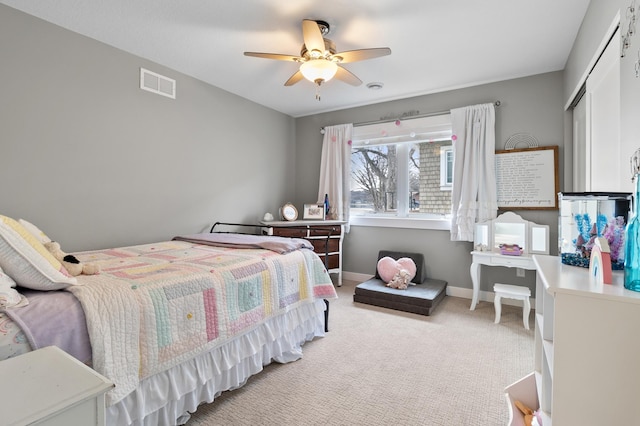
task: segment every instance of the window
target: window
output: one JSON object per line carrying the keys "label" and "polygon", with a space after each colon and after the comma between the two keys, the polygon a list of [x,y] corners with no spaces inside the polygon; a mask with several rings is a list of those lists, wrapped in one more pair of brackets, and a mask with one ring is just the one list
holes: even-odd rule
{"label": "window", "polygon": [[354,128],[352,147],[351,196],[350,214],[352,218],[362,217],[428,219],[447,217],[451,211],[451,192],[453,157],[450,116],[444,115],[363,126]]}
{"label": "window", "polygon": [[441,190],[451,190],[453,182],[453,147],[449,144],[440,148],[440,186]]}

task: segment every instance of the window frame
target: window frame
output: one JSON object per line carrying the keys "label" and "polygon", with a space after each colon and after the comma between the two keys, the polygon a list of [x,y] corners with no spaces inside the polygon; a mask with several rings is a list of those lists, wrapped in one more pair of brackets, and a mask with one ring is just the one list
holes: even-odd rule
{"label": "window frame", "polygon": [[[446,113],[392,121],[377,123],[354,127],[352,138],[352,153],[355,148],[368,145],[387,145],[396,144],[396,156],[400,159],[400,152],[404,151],[408,154],[403,154],[407,161],[399,161],[398,168],[398,183],[396,188],[397,194],[410,193],[409,174],[409,160],[408,156],[409,148],[412,143],[431,142],[451,139],[452,132],[451,125],[451,115]],[[410,212],[409,200],[399,196],[396,213],[381,213],[365,215],[350,215],[350,224],[354,226],[366,226],[400,228],[448,230],[451,228],[450,215],[423,214]]]}

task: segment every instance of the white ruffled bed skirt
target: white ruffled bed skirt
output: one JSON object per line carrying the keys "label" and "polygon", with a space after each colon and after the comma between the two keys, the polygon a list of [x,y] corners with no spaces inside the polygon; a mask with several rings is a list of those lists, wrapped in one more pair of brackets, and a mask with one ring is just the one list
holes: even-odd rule
{"label": "white ruffled bed skirt", "polygon": [[261,371],[264,366],[272,362],[287,363],[300,359],[302,355],[301,347],[305,342],[324,335],[324,313],[326,306],[324,300],[318,300],[313,303],[299,306],[277,317],[272,318],[251,331],[232,340],[225,344],[166,371],[143,380],[136,389],[119,402],[106,408],[107,425],[165,425],[184,424],[200,404],[211,402],[224,391],[238,388],[245,384],[249,377]]}

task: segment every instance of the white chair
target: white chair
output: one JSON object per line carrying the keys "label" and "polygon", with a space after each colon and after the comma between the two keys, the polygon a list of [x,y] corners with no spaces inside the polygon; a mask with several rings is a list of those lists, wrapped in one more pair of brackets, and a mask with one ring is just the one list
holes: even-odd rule
{"label": "white chair", "polygon": [[531,294],[531,290],[527,287],[495,283],[494,288],[493,287],[495,295],[494,301],[495,311],[495,322],[496,324],[500,322],[501,314],[501,299],[504,298],[519,300],[523,300],[523,322],[525,329],[529,330],[530,298]]}

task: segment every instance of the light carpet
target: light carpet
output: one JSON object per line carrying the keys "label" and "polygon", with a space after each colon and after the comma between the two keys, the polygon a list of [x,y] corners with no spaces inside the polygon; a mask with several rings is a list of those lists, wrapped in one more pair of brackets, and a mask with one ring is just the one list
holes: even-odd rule
{"label": "light carpet", "polygon": [[503,305],[501,323],[495,324],[493,303],[480,302],[475,311],[469,311],[470,300],[447,296],[431,316],[422,316],[353,302],[355,282],[345,281],[343,286],[337,288],[339,299],[331,302],[329,325],[330,330],[326,336],[304,344],[302,360],[283,365],[274,363],[252,378],[242,388],[224,393],[212,403],[200,406],[187,425],[417,425],[506,425],[508,420],[508,409],[504,393],[505,387],[534,370],[533,310],[530,319],[530,331],[523,329],[521,308]]}

